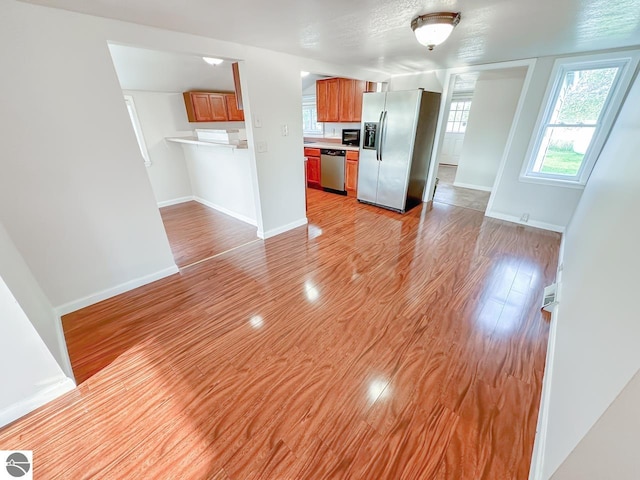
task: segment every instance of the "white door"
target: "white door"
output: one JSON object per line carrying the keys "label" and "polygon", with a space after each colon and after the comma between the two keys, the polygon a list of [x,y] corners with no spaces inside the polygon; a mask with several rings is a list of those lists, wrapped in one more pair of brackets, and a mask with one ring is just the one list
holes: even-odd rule
{"label": "white door", "polygon": [[458,165],[464,138],[464,133],[454,133],[446,132],[444,138],[439,163],[451,165]]}

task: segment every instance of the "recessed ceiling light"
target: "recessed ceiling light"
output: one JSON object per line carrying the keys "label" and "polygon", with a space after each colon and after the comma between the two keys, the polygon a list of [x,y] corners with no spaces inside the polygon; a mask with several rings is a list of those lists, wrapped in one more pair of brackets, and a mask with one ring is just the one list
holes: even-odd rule
{"label": "recessed ceiling light", "polygon": [[311,73],[306,71],[301,71],[300,74],[301,72],[301,77],[305,77],[309,75]]}
{"label": "recessed ceiling light", "polygon": [[204,61],[210,65],[217,65],[221,64],[224,60],[222,59],[211,57],[202,57]]}

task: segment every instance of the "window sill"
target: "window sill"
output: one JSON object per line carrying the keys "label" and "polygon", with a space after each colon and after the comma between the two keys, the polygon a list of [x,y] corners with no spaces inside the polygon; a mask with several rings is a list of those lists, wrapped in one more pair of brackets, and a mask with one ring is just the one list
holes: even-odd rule
{"label": "window sill", "polygon": [[583,190],[586,184],[575,181],[571,181],[556,179],[537,177],[525,176],[521,175],[518,180],[523,183],[529,183],[538,184],[556,187],[560,187],[574,189]]}

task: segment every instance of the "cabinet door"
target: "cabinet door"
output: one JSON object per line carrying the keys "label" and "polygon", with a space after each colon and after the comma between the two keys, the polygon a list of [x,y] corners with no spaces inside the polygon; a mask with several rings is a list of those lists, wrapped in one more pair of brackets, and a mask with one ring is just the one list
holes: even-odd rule
{"label": "cabinet door", "polygon": [[362,111],[363,95],[367,90],[367,82],[363,81],[354,81],[353,116],[351,121],[356,122],[361,122],[362,116]]}
{"label": "cabinet door", "polygon": [[209,93],[209,98],[211,109],[211,115],[212,121],[228,121],[227,110],[225,94]]}
{"label": "cabinet door", "polygon": [[340,78],[339,81],[339,122],[352,122],[355,115],[354,108],[355,85],[355,81],[350,79]]}
{"label": "cabinet door", "polygon": [[226,94],[225,97],[226,97],[227,117],[229,121],[244,121],[244,115],[243,110],[239,110],[237,107],[236,94]]}
{"label": "cabinet door", "polygon": [[347,159],[345,166],[345,187],[348,193],[355,193],[357,189],[357,184],[358,162],[356,161]]}
{"label": "cabinet door", "polygon": [[210,96],[208,93],[190,93],[190,98],[192,103],[194,115],[194,121],[199,122],[205,122],[214,120],[211,109]]}
{"label": "cabinet door", "polygon": [[307,157],[307,181],[309,186],[311,187],[320,188],[320,157]]}
{"label": "cabinet door", "polygon": [[316,94],[317,114],[318,122],[339,122],[339,78],[331,78],[330,79],[320,80],[316,82]]}

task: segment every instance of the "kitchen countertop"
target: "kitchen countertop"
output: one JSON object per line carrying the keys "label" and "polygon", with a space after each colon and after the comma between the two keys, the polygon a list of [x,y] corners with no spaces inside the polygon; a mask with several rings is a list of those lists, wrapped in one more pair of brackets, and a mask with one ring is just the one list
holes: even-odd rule
{"label": "kitchen countertop", "polygon": [[359,151],[359,146],[352,146],[344,145],[339,143],[323,142],[314,142],[312,143],[304,143],[304,147],[307,148],[333,149],[344,150]]}

